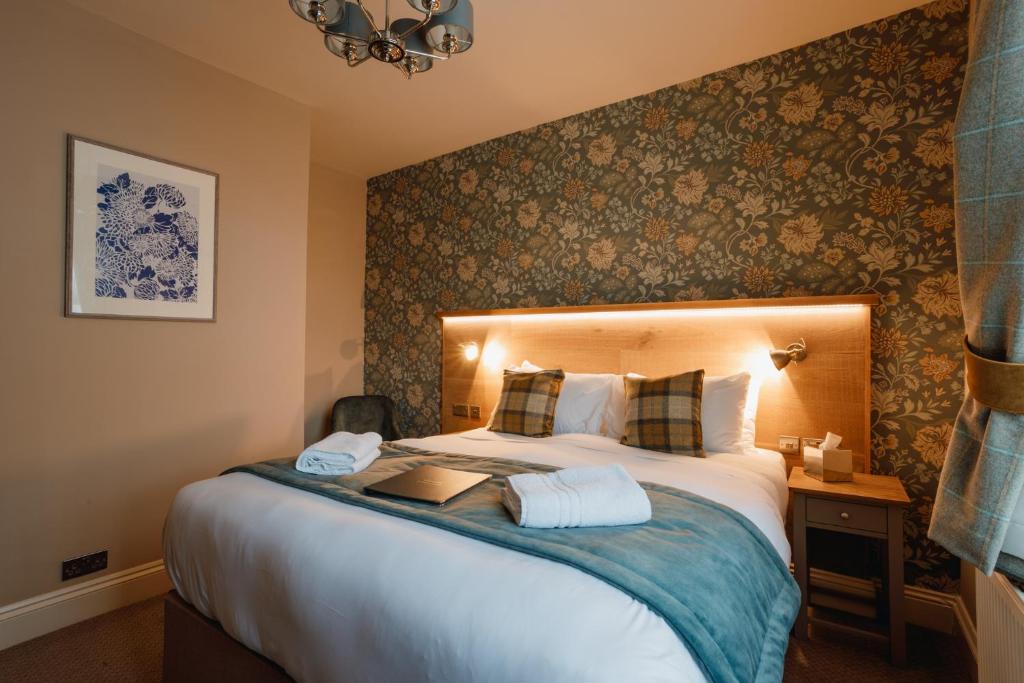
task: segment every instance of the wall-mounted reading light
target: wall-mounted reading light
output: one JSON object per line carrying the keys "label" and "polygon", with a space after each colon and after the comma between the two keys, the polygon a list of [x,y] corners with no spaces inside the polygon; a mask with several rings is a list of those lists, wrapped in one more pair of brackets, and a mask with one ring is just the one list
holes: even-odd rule
{"label": "wall-mounted reading light", "polygon": [[791,344],[784,349],[777,349],[770,351],[770,357],[773,363],[778,370],[782,370],[792,361],[803,361],[807,356],[807,349],[805,341],[803,338],[798,342]]}
{"label": "wall-mounted reading light", "polygon": [[494,341],[487,342],[484,346],[482,352],[479,344],[475,341],[461,343],[459,346],[466,361],[475,361],[479,358],[486,367],[499,367],[504,360],[505,352],[504,346]]}

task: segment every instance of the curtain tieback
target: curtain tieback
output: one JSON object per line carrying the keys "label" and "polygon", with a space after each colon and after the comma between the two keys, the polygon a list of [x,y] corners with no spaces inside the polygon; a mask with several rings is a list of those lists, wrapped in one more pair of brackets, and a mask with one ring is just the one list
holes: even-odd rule
{"label": "curtain tieback", "polygon": [[970,394],[975,400],[992,409],[1017,414],[1024,414],[1024,363],[1012,363],[988,359],[980,355],[972,349],[966,336],[963,343],[966,368],[966,383]]}

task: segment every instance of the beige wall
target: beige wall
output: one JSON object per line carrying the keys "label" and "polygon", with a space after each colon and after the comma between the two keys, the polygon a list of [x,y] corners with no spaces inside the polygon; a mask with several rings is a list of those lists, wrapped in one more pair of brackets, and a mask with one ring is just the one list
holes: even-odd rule
{"label": "beige wall", "polygon": [[[214,475],[229,465],[297,451],[302,442],[309,111],[301,105],[164,48],[63,3],[0,3],[0,92],[4,92],[0,114],[0,288],[4,291],[0,335],[0,565],[0,605],[58,588],[61,559],[108,548],[112,572],[158,558],[163,517],[176,490],[187,482]],[[219,259],[216,324],[62,318],[64,236],[65,134],[71,132],[220,173]]]}
{"label": "beige wall", "polygon": [[307,252],[305,439],[307,445],[323,437],[327,428],[327,416],[337,397],[363,393],[363,315],[362,298],[364,277],[366,180],[314,164],[310,170],[309,197],[309,222]]}

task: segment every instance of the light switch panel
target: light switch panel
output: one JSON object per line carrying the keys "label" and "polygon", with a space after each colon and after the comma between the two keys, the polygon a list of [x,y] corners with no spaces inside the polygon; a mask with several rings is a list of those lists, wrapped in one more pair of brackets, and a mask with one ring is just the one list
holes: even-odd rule
{"label": "light switch panel", "polygon": [[476,405],[469,405],[470,413],[470,418],[478,421],[481,417],[481,410],[480,406]]}
{"label": "light switch panel", "polygon": [[453,404],[452,409],[452,415],[459,417],[469,417],[469,408],[468,404]]}

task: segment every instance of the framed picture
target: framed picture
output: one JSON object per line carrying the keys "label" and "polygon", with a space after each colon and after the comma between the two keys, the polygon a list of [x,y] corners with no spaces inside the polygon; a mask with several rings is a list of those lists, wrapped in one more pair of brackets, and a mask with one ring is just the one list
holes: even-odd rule
{"label": "framed picture", "polygon": [[219,175],[70,135],[68,136],[66,277],[65,316],[107,317],[191,321],[215,321],[217,200]]}

